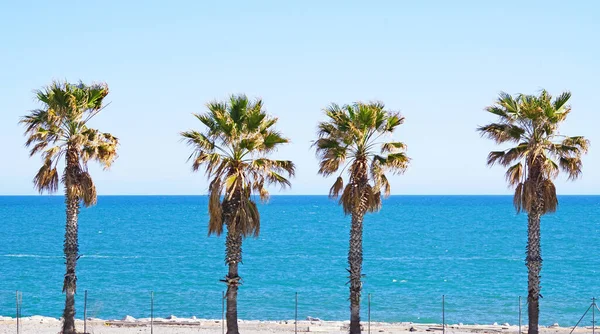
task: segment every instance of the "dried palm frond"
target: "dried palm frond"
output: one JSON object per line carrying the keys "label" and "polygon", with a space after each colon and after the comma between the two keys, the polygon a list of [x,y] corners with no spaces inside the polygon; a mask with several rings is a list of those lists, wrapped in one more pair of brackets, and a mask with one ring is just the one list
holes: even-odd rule
{"label": "dried palm frond", "polygon": [[329,197],[332,198],[337,198],[339,195],[343,188],[343,179],[340,175],[336,180],[336,181],[331,188],[329,192]]}
{"label": "dried palm frond", "polygon": [[209,234],[221,235],[226,225],[229,232],[235,235],[250,236],[257,236],[260,231],[260,218],[256,204],[252,199],[251,194],[257,194],[262,201],[267,201],[269,197],[268,186],[277,185],[283,188],[291,186],[289,179],[295,172],[295,165],[289,160],[270,160],[267,155],[290,141],[273,128],[278,120],[266,113],[261,99],[251,101],[244,95],[233,95],[226,101],[216,101],[207,103],[207,113],[194,115],[207,129],[203,132],[193,130],[181,132],[182,139],[195,150],[190,156],[193,171],[204,168],[208,178],[212,180],[209,189]]}
{"label": "dried palm frond", "polygon": [[491,166],[497,163],[506,167],[510,166],[505,175],[510,186],[515,186],[514,204],[517,212],[523,211],[540,210],[539,214],[554,212],[557,206],[556,190],[552,180],[558,176],[560,170],[568,174],[570,180],[578,178],[582,171],[581,156],[589,150],[589,141],[582,136],[566,137],[559,135],[558,128],[572,109],[567,104],[571,95],[568,91],[554,98],[545,89],[537,96],[520,94],[515,97],[502,92],[494,105],[485,109],[498,117],[498,122],[477,128],[481,134],[492,139],[497,143],[513,142],[520,143],[516,146],[502,151],[489,152],[487,164]]}
{"label": "dried palm frond", "polygon": [[[21,118],[19,123],[25,126],[26,146],[31,147],[30,156],[41,153],[44,163],[34,178],[34,184],[38,191],[52,193],[57,191],[60,182],[64,183],[66,195],[81,201],[86,207],[95,204],[97,200],[96,188],[90,175],[87,170],[87,164],[89,160],[95,160],[106,169],[110,167],[117,157],[118,139],[109,133],[102,133],[95,129],[88,128],[87,122],[105,108],[103,102],[109,91],[108,86],[104,83],[88,85],[81,83],[73,84],[57,81],[44,88],[35,92],[37,100],[42,104],[44,108],[32,110],[28,115]],[[63,175],[59,178],[57,167],[61,158],[69,155]]]}
{"label": "dried palm frond", "polygon": [[410,160],[405,153],[406,147],[405,143],[395,141],[380,143],[377,139],[383,135],[390,135],[405,120],[399,113],[387,111],[383,103],[379,102],[363,103],[359,102],[349,105],[342,105],[332,104],[324,110],[327,120],[318,124],[317,131],[318,139],[313,143],[319,163],[319,175],[328,176],[348,167],[349,179],[348,183],[344,185],[341,175],[337,177],[329,192],[330,197],[340,197],[339,202],[343,208],[346,215],[355,212],[373,212],[380,209],[382,192],[386,196],[390,196],[391,186],[384,172],[390,172],[394,174],[403,173],[408,167]]}

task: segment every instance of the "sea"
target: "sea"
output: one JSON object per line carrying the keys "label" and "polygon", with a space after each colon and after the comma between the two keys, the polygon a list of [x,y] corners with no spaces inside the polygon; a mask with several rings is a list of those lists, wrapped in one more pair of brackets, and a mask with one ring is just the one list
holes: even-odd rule
{"label": "sea", "polygon": [[[399,322],[441,323],[444,316],[446,323],[482,324],[503,323],[518,324],[520,308],[523,324],[527,322],[527,269],[524,261],[527,236],[527,215],[514,212],[511,196],[393,196],[383,201],[381,212],[366,215],[364,223],[363,290],[361,312],[363,320]],[[85,305],[87,318],[118,319],[128,315],[136,318],[176,316],[220,319],[222,315],[224,283],[220,281],[228,271],[224,259],[224,237],[207,236],[207,196],[100,196],[96,207],[82,208],[79,219],[80,258],[78,262],[77,318],[83,318]],[[259,205],[261,220],[260,236],[244,240],[238,307],[240,320],[278,320],[312,317],[327,320],[348,320],[349,316],[347,257],[350,221],[336,201],[324,196],[272,196],[269,202]],[[22,293],[21,314],[60,317],[64,303],[62,284],[64,272],[63,244],[65,219],[64,198],[60,196],[0,196],[0,315],[14,317],[16,313],[16,290]],[[558,212],[542,217],[541,239],[543,251],[541,325],[574,325],[600,294],[600,196],[560,196]],[[582,323],[591,326],[590,310]]]}

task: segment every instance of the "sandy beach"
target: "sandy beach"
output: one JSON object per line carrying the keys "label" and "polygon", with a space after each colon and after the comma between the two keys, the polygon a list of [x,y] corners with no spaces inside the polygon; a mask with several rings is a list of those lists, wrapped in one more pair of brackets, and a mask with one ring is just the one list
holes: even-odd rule
{"label": "sandy beach", "polygon": [[[170,317],[170,319],[156,318],[153,325],[153,332],[170,334],[185,333],[211,333],[218,334],[222,332],[222,324],[220,320],[200,319],[189,319]],[[129,317],[125,320],[110,320],[92,319],[87,321],[87,333],[94,334],[118,334],[151,333],[150,319],[134,319]],[[294,320],[270,321],[239,320],[240,332],[251,334],[280,333],[294,333],[295,329]],[[438,324],[420,324],[404,322],[400,323],[391,323],[371,322],[370,333],[406,333],[410,332],[425,333],[442,333],[442,326]],[[53,318],[38,316],[20,318],[20,333],[57,334],[60,329],[60,320]],[[305,321],[298,321],[297,330],[301,333],[348,333],[348,321]],[[446,328],[446,333],[518,333],[518,326],[505,324],[501,325],[474,325],[448,324]],[[16,333],[16,318],[0,317],[0,334],[11,334]],[[540,332],[567,334],[571,331],[573,327],[540,326]],[[592,327],[578,327],[573,333],[592,333]],[[83,334],[84,325],[83,320],[77,320],[77,328]],[[368,333],[368,323],[363,321],[363,333]],[[522,326],[522,332],[526,333],[526,326]]]}

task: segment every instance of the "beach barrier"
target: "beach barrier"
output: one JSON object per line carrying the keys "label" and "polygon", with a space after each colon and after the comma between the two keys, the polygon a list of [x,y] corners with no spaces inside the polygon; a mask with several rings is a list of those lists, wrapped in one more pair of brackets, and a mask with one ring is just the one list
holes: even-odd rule
{"label": "beach barrier", "polygon": [[16,330],[17,334],[21,333],[20,332],[20,320],[21,316],[22,298],[22,292],[21,292],[17,290],[15,298],[16,298]]}
{"label": "beach barrier", "polygon": [[368,334],[372,333],[371,332],[371,293],[368,293]]}
{"label": "beach barrier", "polygon": [[596,324],[595,317],[595,310],[599,310],[597,305],[595,301],[597,300],[593,296],[591,305],[588,307],[582,316],[579,320],[575,325],[571,331],[570,334],[574,333],[573,332],[578,326],[584,318],[589,311],[592,310],[592,334],[595,334],[595,322]]}
{"label": "beach barrier", "polygon": [[[86,333],[101,332],[100,326],[145,327],[147,333],[153,333],[157,326],[175,326],[194,327],[213,326],[215,332],[225,333],[226,309],[224,291],[170,291],[166,289],[146,292],[82,290],[77,306],[78,326]],[[523,296],[491,295],[483,298],[503,298],[502,309],[483,309],[471,308],[468,302],[474,296],[442,294],[428,300],[421,300],[416,303],[405,296],[392,300],[389,293],[382,298],[378,293],[366,290],[361,301],[364,333],[377,332],[383,322],[392,323],[404,322],[413,324],[417,332],[424,326],[441,334],[458,333],[465,325],[460,321],[495,332],[499,331],[517,333],[527,331],[527,313],[523,314]],[[298,333],[331,329],[337,322],[342,332],[347,326],[347,319],[323,317],[321,309],[339,309],[346,308],[343,297],[341,303],[331,304],[329,296],[322,291],[303,292],[293,290],[285,294],[261,294],[252,296],[250,291],[244,295],[267,305],[277,305],[282,312],[274,317],[271,309],[263,312],[261,308],[246,308],[247,299],[240,309],[244,325],[260,327],[260,323],[276,323],[289,332]],[[0,291],[0,320],[10,321],[11,333],[30,333],[33,323],[58,323],[58,315],[63,306],[63,295],[58,292],[53,296],[53,308],[39,308],[40,292]],[[566,320],[563,313],[550,313],[547,305],[560,305],[572,310],[578,299],[574,297],[551,296],[545,298],[542,312],[550,319],[540,323],[541,328],[558,328],[558,321],[564,326],[565,332],[574,334],[584,331],[595,334],[595,312],[600,310],[594,297],[582,315],[572,311],[568,315],[573,321]],[[106,312],[115,305],[115,300],[120,301],[119,308],[123,317]],[[189,295],[203,303],[189,303]],[[40,315],[56,314],[54,319]],[[261,322],[247,319],[264,319]],[[483,317],[486,321],[477,321]],[[27,299],[23,301],[24,293]]]}
{"label": "beach barrier", "polygon": [[150,322],[151,330],[151,334],[153,334],[154,316],[154,291],[151,291],[151,304],[150,308],[151,312]]}
{"label": "beach barrier", "polygon": [[518,315],[518,326],[519,330],[518,332],[519,334],[522,333],[521,329],[522,317],[521,300],[521,296],[519,296],[518,299],[519,317]]}
{"label": "beach barrier", "polygon": [[88,334],[87,329],[87,304],[88,292],[89,291],[85,290],[84,299],[84,334]]}
{"label": "beach barrier", "polygon": [[441,321],[442,327],[442,333],[445,334],[446,332],[446,317],[445,308],[446,304],[445,299],[446,297],[443,293],[441,301],[441,313],[442,323]]}

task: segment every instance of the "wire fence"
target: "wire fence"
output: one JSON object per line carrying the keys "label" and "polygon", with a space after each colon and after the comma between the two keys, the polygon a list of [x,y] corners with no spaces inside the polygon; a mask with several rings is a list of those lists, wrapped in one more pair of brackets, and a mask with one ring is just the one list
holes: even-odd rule
{"label": "wire fence", "polygon": [[[206,299],[207,292],[196,292],[191,298],[203,301],[201,309],[191,305],[181,305],[173,293],[149,291],[144,293],[99,292],[85,290],[78,294],[77,318],[85,333],[97,332],[108,323],[117,323],[123,326],[135,321],[137,326],[141,325],[153,334],[155,325],[175,323],[193,326],[209,322],[220,326],[221,331],[225,333],[225,310],[226,304],[224,291],[208,294],[211,299]],[[409,322],[441,325],[437,329],[443,333],[452,333],[456,327],[468,324],[497,325],[521,334],[526,324],[526,299],[520,296],[512,297],[512,306],[503,308],[503,322],[475,321],[461,323],[460,318],[473,318],[465,316],[473,311],[462,307],[467,296],[441,295],[422,302],[426,306],[415,311],[410,304],[403,303],[400,299],[396,300],[396,305],[403,305],[406,311],[402,313],[381,315],[389,308],[388,301],[378,300],[377,293],[364,293],[361,308],[363,326],[365,331],[371,333],[371,324],[377,322]],[[293,324],[294,332],[304,331],[298,325],[301,321],[317,322],[323,320],[343,320],[347,317],[325,318],[313,317],[323,305],[315,305],[311,300],[320,293],[306,294],[295,292],[291,295],[280,295],[276,303],[265,301],[257,307],[247,307],[259,310],[264,316],[246,318],[244,303],[239,305],[241,319],[282,320],[287,324]],[[48,315],[41,309],[49,304],[42,304],[39,296],[20,291],[0,291],[0,315],[13,318],[16,333],[32,333],[26,329],[30,322],[22,319],[37,314]],[[565,305],[571,312],[561,317],[571,319],[562,326],[589,328],[595,334],[596,312],[600,312],[595,299],[582,298],[577,300],[569,299],[570,306]],[[116,300],[122,301],[117,305],[112,305],[112,309],[129,310],[118,316],[108,312],[106,305]],[[176,317],[169,312],[175,304],[180,311],[187,306],[188,312],[180,312]],[[59,320],[43,317],[32,319],[50,323],[55,322],[59,327]],[[55,312],[62,312],[63,304],[54,303]],[[347,304],[338,314],[348,315]],[[417,319],[405,314],[418,314]],[[480,314],[493,310],[480,310]],[[191,316],[193,308],[198,312]],[[273,313],[280,315],[273,319]],[[542,307],[542,312],[549,312]],[[253,292],[245,291],[248,295]],[[556,324],[545,324],[551,326]]]}

